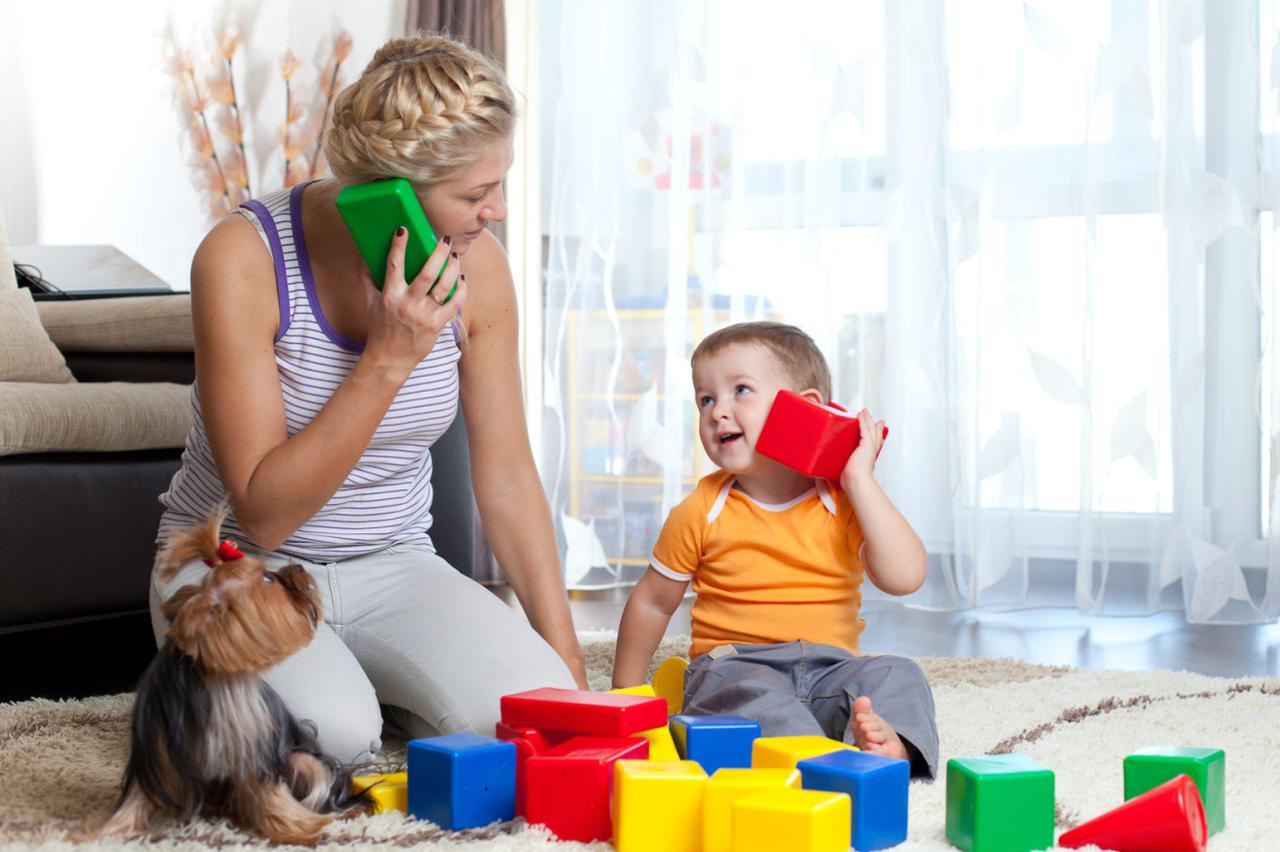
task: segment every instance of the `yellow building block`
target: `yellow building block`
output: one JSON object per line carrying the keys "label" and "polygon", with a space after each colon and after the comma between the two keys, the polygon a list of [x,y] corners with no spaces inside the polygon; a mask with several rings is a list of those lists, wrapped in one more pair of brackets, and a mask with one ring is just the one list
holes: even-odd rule
{"label": "yellow building block", "polygon": [[408,813],[407,802],[407,786],[408,776],[406,772],[379,774],[363,774],[353,776],[351,780],[351,790],[354,795],[367,790],[373,804],[373,813],[385,813],[393,811]]}
{"label": "yellow building block", "polygon": [[684,676],[689,664],[687,660],[677,657],[670,657],[662,662],[655,671],[652,682],[656,695],[666,699],[668,706],[668,715],[676,715],[682,711],[684,695]]}
{"label": "yellow building block", "polygon": [[731,852],[775,852],[784,848],[790,852],[847,852],[851,845],[851,800],[848,794],[811,790],[781,789],[755,793],[737,800],[732,806],[732,829]]}
{"label": "yellow building block", "polygon": [[844,749],[858,751],[856,747],[829,738],[818,736],[789,736],[785,737],[759,737],[753,742],[752,755],[752,768],[781,768],[794,769],[799,761]]}
{"label": "yellow building block", "polygon": [[665,726],[635,733],[630,736],[645,738],[649,743],[649,761],[680,761],[680,757],[669,728]]}
{"label": "yellow building block", "polygon": [[657,697],[653,687],[648,684],[642,684],[637,686],[624,688],[618,688],[609,690],[610,693],[636,695],[647,697]]}
{"label": "yellow building block", "polygon": [[702,810],[707,777],[700,765],[692,761],[653,761],[619,760],[615,762],[611,807],[615,846],[618,852],[700,852],[702,844]]}
{"label": "yellow building block", "polygon": [[707,784],[703,808],[703,852],[730,852],[732,829],[732,806],[735,801],[758,792],[774,789],[800,789],[802,776],[798,770],[721,768],[712,775]]}

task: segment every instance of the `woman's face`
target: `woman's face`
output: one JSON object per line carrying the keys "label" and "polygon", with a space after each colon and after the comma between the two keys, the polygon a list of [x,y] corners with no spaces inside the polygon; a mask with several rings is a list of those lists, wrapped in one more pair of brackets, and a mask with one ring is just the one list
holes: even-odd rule
{"label": "woman's face", "polygon": [[435,184],[421,198],[424,211],[438,239],[448,235],[453,238],[453,250],[460,255],[465,254],[490,221],[500,221],[506,218],[507,209],[502,187],[502,182],[514,159],[512,139],[503,139],[490,144],[470,167],[455,178]]}

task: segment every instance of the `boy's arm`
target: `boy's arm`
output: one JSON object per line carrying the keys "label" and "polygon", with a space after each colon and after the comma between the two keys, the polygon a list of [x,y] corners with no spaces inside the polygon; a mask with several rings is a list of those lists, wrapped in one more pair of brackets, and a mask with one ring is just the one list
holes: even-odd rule
{"label": "boy's arm", "polygon": [[874,464],[883,442],[883,422],[875,422],[866,409],[859,413],[861,429],[860,443],[841,474],[840,484],[853,506],[863,537],[860,553],[867,575],[878,588],[891,595],[905,595],[916,591],[924,583],[927,567],[927,557],[923,543],[907,521],[889,499],[874,478]]}
{"label": "boy's arm", "polygon": [[612,681],[613,688],[624,688],[644,684],[649,664],[664,634],[672,614],[679,607],[689,583],[670,579],[650,566],[630,594],[620,621]]}

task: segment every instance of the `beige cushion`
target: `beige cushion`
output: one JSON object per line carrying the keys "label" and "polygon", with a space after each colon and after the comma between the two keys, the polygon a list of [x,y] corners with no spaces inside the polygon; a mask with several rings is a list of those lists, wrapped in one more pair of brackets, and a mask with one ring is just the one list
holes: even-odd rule
{"label": "beige cushion", "polygon": [[59,385],[0,381],[0,455],[55,451],[117,451],[181,447],[192,424],[191,386],[167,383],[76,383]]}
{"label": "beige cushion", "polygon": [[62,356],[42,325],[30,292],[26,289],[0,290],[0,382],[14,381],[25,382],[62,383],[75,381]]}
{"label": "beige cushion", "polygon": [[17,288],[16,276],[13,271],[8,239],[2,211],[0,211],[0,293]]}
{"label": "beige cushion", "polygon": [[123,352],[193,352],[193,341],[190,294],[59,301],[43,301],[36,303],[40,318],[50,337],[62,351]]}

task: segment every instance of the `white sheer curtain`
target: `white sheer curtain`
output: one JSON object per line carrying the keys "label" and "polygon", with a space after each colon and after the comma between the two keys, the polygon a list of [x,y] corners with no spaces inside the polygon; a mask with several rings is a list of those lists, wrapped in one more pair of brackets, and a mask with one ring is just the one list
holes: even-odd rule
{"label": "white sheer curtain", "polygon": [[1193,621],[1254,622],[1276,619],[1280,593],[1275,490],[1280,436],[1275,378],[1274,157],[1280,57],[1271,2],[1155,0],[983,3],[980,16],[968,0],[857,2],[590,2],[544,0],[540,42],[539,110],[545,231],[544,424],[540,461],[562,534],[570,586],[622,585],[638,576],[666,511],[709,469],[694,432],[687,356],[702,334],[728,322],[769,316],[800,325],[818,340],[834,370],[836,402],[869,407],[892,428],[876,475],[924,539],[931,554],[929,579],[906,604],[947,609],[1062,604],[1090,614],[1139,613],[1177,606]]}

